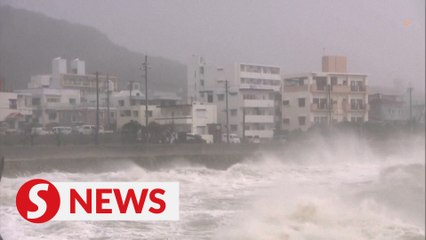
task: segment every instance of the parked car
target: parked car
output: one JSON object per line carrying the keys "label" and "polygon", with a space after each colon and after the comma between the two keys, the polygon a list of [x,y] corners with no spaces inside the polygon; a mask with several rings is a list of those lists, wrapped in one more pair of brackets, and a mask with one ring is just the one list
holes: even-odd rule
{"label": "parked car", "polygon": [[186,143],[206,143],[206,142],[200,135],[189,133],[187,133],[186,136]]}
{"label": "parked car", "polygon": [[[241,143],[241,141],[239,137],[235,134],[229,134],[229,143]],[[222,142],[227,143],[227,134],[225,133],[223,134],[222,135]]]}
{"label": "parked car", "polygon": [[256,144],[260,143],[260,137],[258,136],[253,136],[255,137],[250,136],[247,138],[249,143],[256,143]]}
{"label": "parked car", "polygon": [[52,128],[52,132],[55,134],[62,134],[67,135],[72,133],[72,128],[70,127],[58,126],[60,127],[54,127]]}
{"label": "parked car", "polygon": [[77,129],[78,133],[85,135],[90,135],[94,133],[96,128],[96,126],[92,125],[83,125],[81,126]]}
{"label": "parked car", "polygon": [[191,133],[179,132],[178,134],[176,143],[206,143],[206,141],[199,135]]}
{"label": "parked car", "polygon": [[40,136],[49,135],[50,133],[50,132],[41,127],[33,127],[31,130],[31,134],[34,135]]}

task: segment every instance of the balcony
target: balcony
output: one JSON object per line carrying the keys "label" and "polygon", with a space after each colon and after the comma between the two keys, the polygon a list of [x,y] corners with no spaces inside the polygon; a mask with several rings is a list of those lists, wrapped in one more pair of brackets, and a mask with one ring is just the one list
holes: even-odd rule
{"label": "balcony", "polygon": [[250,89],[261,90],[265,90],[280,91],[280,86],[278,85],[271,85],[259,84],[255,84],[241,83],[240,85],[240,89]]}
{"label": "balcony", "polygon": [[325,111],[325,112],[333,109],[333,107],[331,107],[331,109],[328,108],[328,104],[318,104],[314,103],[312,104],[311,105],[311,110],[314,111],[319,111],[317,112]]}
{"label": "balcony", "polygon": [[349,86],[345,85],[333,85],[332,88],[332,92],[343,93],[349,93],[351,90]]}
{"label": "balcony", "polygon": [[360,85],[354,85],[350,87],[352,93],[353,92],[366,92],[366,86]]}
{"label": "balcony", "polygon": [[245,118],[245,122],[248,123],[273,123],[274,121],[274,116],[272,115],[246,115]]}
{"label": "balcony", "polygon": [[192,124],[192,117],[190,116],[181,116],[179,117],[173,117],[175,118],[169,117],[164,117],[156,118],[155,121],[162,125],[172,124],[179,125]]}
{"label": "balcony", "polygon": [[304,92],[308,91],[309,88],[308,85],[304,85],[300,86],[298,85],[294,85],[296,86],[284,86],[284,92]]}
{"label": "balcony", "polygon": [[280,80],[281,80],[281,75],[279,74],[275,74],[259,72],[260,73],[252,72],[247,72],[241,71],[240,73],[240,77],[243,78],[248,78],[263,79]]}
{"label": "balcony", "polygon": [[274,101],[272,100],[259,100],[255,99],[251,100],[247,99],[243,101],[244,107],[252,107],[257,108],[255,107],[266,108],[273,108],[274,106]]}
{"label": "balcony", "polygon": [[323,85],[319,86],[315,84],[311,85],[311,91],[314,92],[326,92],[327,90],[327,85]]}
{"label": "balcony", "polygon": [[351,104],[350,106],[350,110],[353,111],[362,111],[360,112],[368,111],[368,104]]}

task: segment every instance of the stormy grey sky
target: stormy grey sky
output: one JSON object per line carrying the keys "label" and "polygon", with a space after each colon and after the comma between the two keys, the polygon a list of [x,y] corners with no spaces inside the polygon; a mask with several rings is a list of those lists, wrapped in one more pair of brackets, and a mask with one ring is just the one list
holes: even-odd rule
{"label": "stormy grey sky", "polygon": [[387,85],[394,86],[397,81],[399,87],[406,87],[410,84],[423,92],[425,87],[425,0],[294,0],[290,1],[280,0],[204,0],[127,0],[123,1],[109,0],[72,0],[67,1],[47,0],[4,0],[7,4],[17,7],[40,12],[52,17],[95,27],[108,35],[111,40],[132,50],[174,59],[186,63],[192,54],[204,55],[209,63],[219,65],[235,62],[247,62],[280,65],[283,73],[294,73],[320,70],[320,61],[322,53],[329,54],[346,55],[348,59],[348,69],[353,72],[362,72],[370,75],[370,85]]}

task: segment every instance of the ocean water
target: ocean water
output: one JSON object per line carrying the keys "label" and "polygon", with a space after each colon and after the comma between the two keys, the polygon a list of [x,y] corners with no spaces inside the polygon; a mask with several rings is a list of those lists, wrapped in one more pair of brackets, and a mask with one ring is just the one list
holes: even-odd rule
{"label": "ocean water", "polygon": [[[353,139],[344,139],[331,143],[320,140],[301,143],[278,155],[263,154],[237,163],[224,170],[212,169],[180,159],[160,168],[149,170],[126,159],[117,159],[118,164],[105,163],[106,168],[82,173],[62,171],[36,172],[30,171],[3,178],[0,185],[0,232],[4,239],[188,239],[267,239],[360,240],[425,239],[425,160],[424,137],[407,140],[399,140],[373,148],[369,142]],[[180,185],[180,220],[175,222],[117,222],[113,221],[101,222],[80,221],[72,222],[50,222],[43,224],[31,224],[20,217],[15,206],[15,195],[21,184],[32,178],[43,178],[52,181],[178,181]]]}

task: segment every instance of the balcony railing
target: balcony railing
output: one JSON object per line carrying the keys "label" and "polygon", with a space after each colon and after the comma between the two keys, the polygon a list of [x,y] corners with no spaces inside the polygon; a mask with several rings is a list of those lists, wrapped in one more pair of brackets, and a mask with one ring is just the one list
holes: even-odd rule
{"label": "balcony railing", "polygon": [[351,91],[349,86],[345,85],[333,85],[332,88],[332,92],[347,93],[349,93]]}
{"label": "balcony railing", "polygon": [[350,87],[351,91],[354,92],[366,92],[366,86],[360,85],[354,85]]}
{"label": "balcony railing", "polygon": [[327,104],[320,104],[314,103],[312,104],[311,105],[311,110],[314,111],[328,111],[333,109],[333,107],[329,108],[329,105]]}
{"label": "balcony railing", "polygon": [[351,104],[350,107],[351,111],[364,111],[368,110],[368,105],[363,103],[364,104]]}
{"label": "balcony railing", "polygon": [[274,107],[274,100],[269,100],[251,99],[245,99],[243,103],[244,105],[244,107],[255,107],[270,108]]}
{"label": "balcony railing", "polygon": [[284,91],[287,92],[299,92],[308,91],[308,85],[304,85],[300,86],[296,85],[297,86],[284,86]]}
{"label": "balcony railing", "polygon": [[320,92],[327,91],[327,85],[323,85],[319,86],[316,84],[312,84],[311,87],[311,91],[316,92]]}
{"label": "balcony railing", "polygon": [[245,118],[245,122],[248,123],[273,123],[274,121],[274,116],[272,115],[246,115]]}

